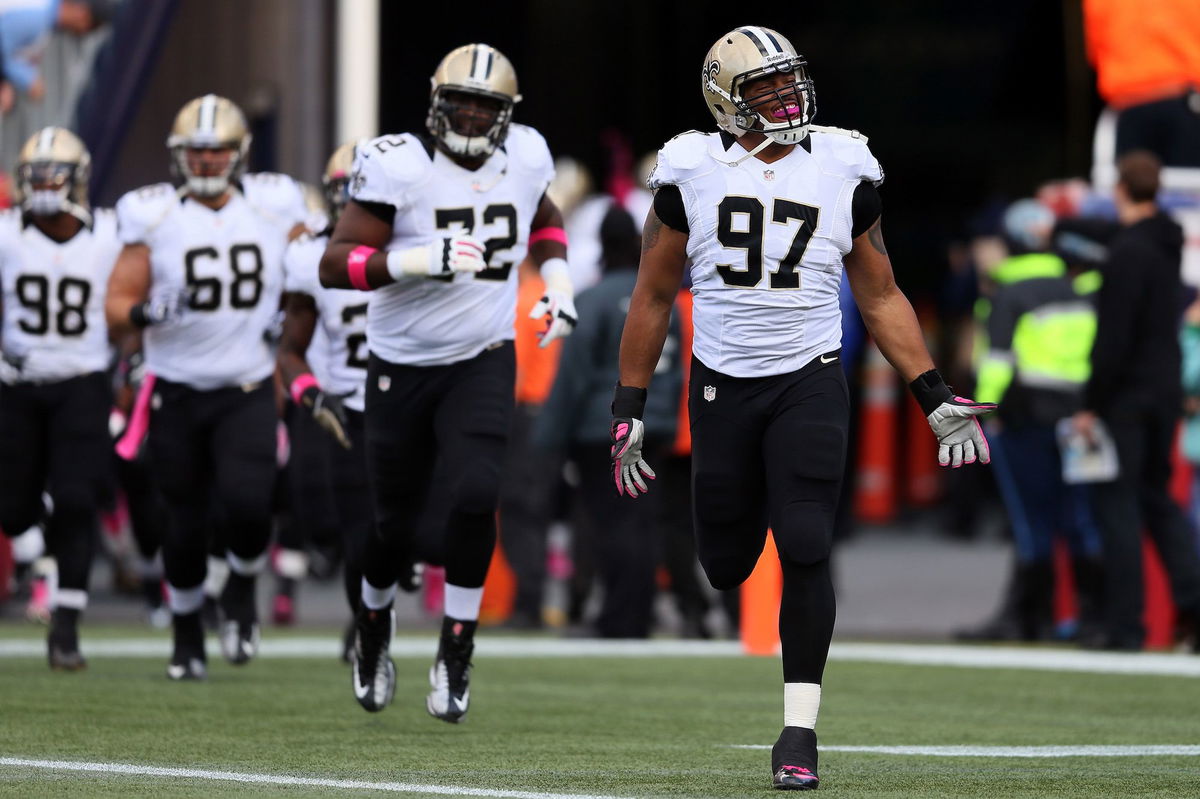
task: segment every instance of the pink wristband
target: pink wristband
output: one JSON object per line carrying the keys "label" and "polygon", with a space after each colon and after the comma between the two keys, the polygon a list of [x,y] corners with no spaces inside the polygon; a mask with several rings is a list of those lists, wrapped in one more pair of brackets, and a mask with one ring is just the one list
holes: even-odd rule
{"label": "pink wristband", "polygon": [[369,257],[378,250],[367,246],[358,246],[350,252],[347,262],[347,270],[349,281],[354,288],[363,291],[371,291],[366,275],[366,267]]}
{"label": "pink wristband", "polygon": [[552,241],[560,243],[567,247],[568,242],[567,235],[564,229],[559,227],[544,227],[532,232],[529,238],[528,245],[531,246],[536,243],[542,241]]}
{"label": "pink wristband", "polygon": [[294,379],[289,386],[289,392],[293,400],[297,405],[301,405],[301,398],[303,394],[308,388],[313,387],[320,388],[320,384],[312,373],[303,373]]}

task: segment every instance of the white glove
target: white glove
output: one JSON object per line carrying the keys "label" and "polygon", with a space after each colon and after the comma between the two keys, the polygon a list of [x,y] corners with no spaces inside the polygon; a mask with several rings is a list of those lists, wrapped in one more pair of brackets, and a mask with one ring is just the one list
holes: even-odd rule
{"label": "white glove", "polygon": [[940,465],[956,468],[979,461],[985,464],[990,462],[990,449],[977,417],[994,411],[997,406],[993,403],[978,402],[955,395],[946,384],[936,369],[930,369],[920,375],[910,383],[909,387],[927,419],[939,443],[938,461]]}
{"label": "white glove", "polygon": [[186,288],[165,287],[151,292],[149,299],[142,306],[147,325],[156,325],[178,320],[185,312],[192,294],[192,289]]}
{"label": "white glove", "polygon": [[549,323],[545,332],[541,333],[539,346],[544,348],[556,339],[568,336],[574,329],[577,323],[578,315],[573,302],[573,288],[569,275],[566,261],[560,258],[552,258],[545,261],[540,269],[546,284],[545,294],[532,308],[528,318],[536,320],[549,316]]}
{"label": "white glove", "polygon": [[614,480],[619,494],[627,493],[632,499],[648,492],[648,486],[642,476],[653,480],[657,475],[642,457],[644,426],[642,420],[635,418],[618,418],[612,420],[610,433],[612,442],[611,453],[614,470]]}
{"label": "white glove", "polygon": [[484,257],[485,245],[470,234],[456,234],[433,242],[429,245],[387,252],[387,266],[389,274],[395,281],[405,276],[440,276],[451,275],[456,272],[476,273],[488,267]]}

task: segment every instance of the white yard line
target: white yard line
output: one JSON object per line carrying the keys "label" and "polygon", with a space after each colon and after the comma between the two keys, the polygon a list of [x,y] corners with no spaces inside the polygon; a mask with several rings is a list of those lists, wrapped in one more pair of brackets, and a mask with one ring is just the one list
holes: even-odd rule
{"label": "white yard line", "polygon": [[485,789],[446,785],[334,779],[183,768],[159,767],[118,763],[62,761],[5,757],[0,757],[0,768],[28,768],[52,771],[71,771],[107,775],[216,781],[287,786],[303,786],[355,790],[374,790],[383,792],[488,797],[507,799],[621,799],[613,796]]}
{"label": "white yard line", "polygon": [[[974,668],[997,668],[1117,674],[1200,677],[1200,656],[1170,653],[1110,653],[1060,649],[950,645],[835,643],[830,650],[830,661],[865,662]],[[673,640],[624,641],[493,636],[483,633],[477,641],[477,655],[488,658],[605,657],[742,657],[742,650],[738,642]],[[82,647],[85,657],[168,657],[171,649],[168,637],[88,640],[85,629]],[[264,658],[291,658],[338,657],[341,642],[335,634],[327,637],[265,638],[260,647]],[[433,657],[436,650],[436,634],[419,637],[402,636],[393,640],[390,653],[396,657]],[[45,657],[45,643],[34,639],[0,639],[0,658]],[[219,657],[215,641],[209,641],[210,655]]]}
{"label": "white yard line", "polygon": [[[846,752],[914,756],[951,757],[1000,757],[1023,758],[1099,757],[1164,756],[1200,756],[1200,746],[1193,745],[1067,746],[860,746],[819,745],[820,752]],[[756,745],[731,745],[731,748],[748,749],[772,749],[772,744]]]}

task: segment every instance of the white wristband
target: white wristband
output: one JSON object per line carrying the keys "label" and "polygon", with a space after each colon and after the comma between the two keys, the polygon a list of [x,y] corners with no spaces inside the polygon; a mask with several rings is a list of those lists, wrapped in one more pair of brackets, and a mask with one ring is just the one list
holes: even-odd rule
{"label": "white wristband", "polygon": [[555,290],[573,296],[573,285],[570,277],[568,261],[560,257],[551,257],[541,264],[540,272],[548,290]]}
{"label": "white wristband", "polygon": [[430,269],[431,246],[425,245],[402,250],[388,250],[386,257],[386,263],[388,272],[392,279],[397,281],[406,276],[429,276]]}

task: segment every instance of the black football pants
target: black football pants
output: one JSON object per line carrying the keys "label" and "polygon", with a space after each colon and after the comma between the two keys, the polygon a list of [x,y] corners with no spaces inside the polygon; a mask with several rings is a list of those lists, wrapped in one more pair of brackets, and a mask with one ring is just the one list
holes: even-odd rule
{"label": "black football pants", "polygon": [[163,545],[165,575],[171,586],[182,590],[199,586],[205,578],[210,530],[215,523],[215,534],[228,550],[243,560],[253,560],[264,554],[270,535],[273,492],[276,480],[276,412],[271,381],[265,380],[249,391],[237,386],[203,391],[159,378],[155,387],[149,431],[149,450],[156,477],[168,510],[169,522]]}
{"label": "black football pants", "polygon": [[108,419],[112,398],[106,375],[93,373],[53,383],[0,385],[0,528],[9,536],[19,535],[44,517],[43,492],[48,492],[54,507],[47,524],[47,547],[57,562],[59,588],[86,591],[98,528],[98,510],[110,498],[113,486]]}
{"label": "black football pants", "polygon": [[829,558],[846,449],[849,403],[844,374],[833,353],[814,360],[794,373],[756,378],[735,378],[718,373],[694,358],[688,391],[693,444],[693,499],[699,560],[714,588],[725,590],[737,587],[750,575],[762,551],[769,523],[776,543],[783,572],[783,593],[779,621],[785,682],[820,683],[834,625],[835,605]]}
{"label": "black football pants", "polygon": [[[515,356],[512,341],[507,341],[468,360],[444,366],[409,366],[389,363],[372,354],[369,361],[366,400],[367,469],[375,511],[376,533],[367,540],[363,572],[370,584],[381,589],[395,583],[407,564],[422,558],[415,550],[415,538],[431,493],[446,503],[444,563],[447,583],[467,588],[482,587],[496,540],[496,519],[501,477],[514,404]],[[436,464],[436,477],[445,484],[433,485]]]}

